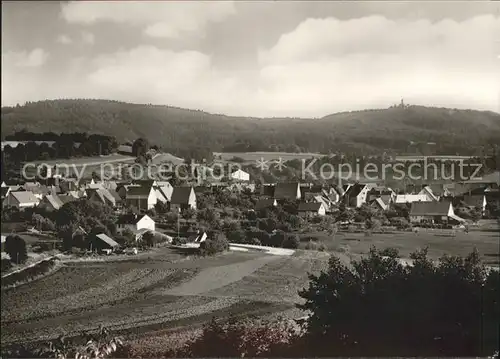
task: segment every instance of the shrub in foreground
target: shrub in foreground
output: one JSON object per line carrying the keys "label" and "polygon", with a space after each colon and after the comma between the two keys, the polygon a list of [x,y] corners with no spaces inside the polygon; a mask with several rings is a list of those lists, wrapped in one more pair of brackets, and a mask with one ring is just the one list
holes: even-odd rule
{"label": "shrub in foreground", "polygon": [[203,255],[212,255],[223,252],[229,250],[229,243],[223,233],[214,233],[210,237],[200,244],[200,253]]}

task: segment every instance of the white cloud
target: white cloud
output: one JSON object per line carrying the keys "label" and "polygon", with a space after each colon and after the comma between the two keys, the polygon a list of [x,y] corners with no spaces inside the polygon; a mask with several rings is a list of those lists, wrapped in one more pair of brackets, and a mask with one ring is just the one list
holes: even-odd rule
{"label": "white cloud", "polygon": [[58,43],[65,44],[71,44],[72,42],[72,40],[68,35],[62,34],[58,36],[56,40]]}
{"label": "white cloud", "polygon": [[411,21],[407,20],[394,21],[378,16],[342,21],[335,19],[307,19],[291,32],[283,35],[271,49],[258,51],[261,68],[257,103],[272,112],[281,112],[280,109],[289,109],[288,113],[307,114],[324,114],[333,111],[379,107],[393,103],[402,96],[410,102],[439,106],[468,107],[499,110],[498,98],[500,91],[500,86],[494,41],[500,32],[500,18],[492,16],[481,16],[462,22],[447,20],[434,23],[424,20]]}
{"label": "white cloud", "polygon": [[214,109],[219,105],[223,106],[229,100],[225,95],[231,91],[232,81],[230,77],[225,77],[212,67],[210,56],[194,51],[174,52],[150,46],[141,46],[130,50],[102,56],[94,60],[95,71],[88,76],[88,83],[100,97],[117,98],[123,100],[162,104],[169,103],[192,108],[207,107]]}
{"label": "white cloud", "polygon": [[94,44],[95,40],[95,38],[94,34],[87,32],[82,32],[82,39],[84,43],[89,44]]}
{"label": "white cloud", "polygon": [[[16,52],[10,51],[2,54],[2,66],[8,68],[12,66],[17,67],[40,67],[45,63],[48,58],[49,54],[45,50],[40,48],[36,48],[29,52],[25,51],[20,52]],[[2,75],[4,70],[2,68]]]}
{"label": "white cloud", "polygon": [[61,12],[63,18],[69,23],[90,24],[101,21],[129,24],[142,27],[145,34],[154,37],[178,37],[186,33],[202,34],[208,23],[221,21],[235,12],[234,3],[229,1],[211,2],[197,2],[193,1],[179,2],[157,2],[141,1],[119,2],[92,1],[86,2],[74,1],[62,5]]}
{"label": "white cloud", "polygon": [[[11,73],[13,92],[11,98],[22,99],[24,94],[49,97],[93,97],[143,103],[165,104],[220,113],[254,116],[321,116],[338,111],[388,107],[403,98],[407,103],[449,107],[500,110],[498,101],[500,92],[498,50],[494,36],[500,33],[500,18],[491,16],[482,16],[462,22],[448,20],[434,23],[420,20],[406,20],[394,21],[379,17],[362,18],[348,21],[309,19],[281,38],[272,46],[259,52],[259,63],[252,69],[226,69],[223,60],[215,66],[210,55],[195,51],[173,51],[150,46],[142,46],[100,56],[89,61],[88,57],[80,58],[66,74],[73,72],[69,81],[67,76],[51,77],[51,86],[47,86],[47,81],[22,81]],[[173,36],[188,32],[197,25],[187,22],[182,26],[157,26],[155,31]],[[133,21],[147,27],[146,23],[158,23],[152,14],[149,22],[144,20],[146,16],[138,11],[138,18]]]}

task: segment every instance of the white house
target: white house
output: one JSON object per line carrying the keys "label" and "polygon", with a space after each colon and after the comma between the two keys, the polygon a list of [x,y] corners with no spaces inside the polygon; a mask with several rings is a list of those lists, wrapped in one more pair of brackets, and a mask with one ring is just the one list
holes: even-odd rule
{"label": "white house", "polygon": [[240,169],[237,170],[231,174],[231,178],[232,180],[241,181],[249,181],[250,179],[250,174]]}
{"label": "white house", "polygon": [[37,206],[40,200],[34,196],[34,194],[30,191],[11,191],[4,200],[3,205],[11,206],[16,207],[20,210],[27,208],[31,208]]}
{"label": "white house", "polygon": [[145,215],[136,222],[136,228],[137,230],[146,229],[153,231],[155,231],[155,221],[147,215]]}
{"label": "white house", "polygon": [[147,215],[139,216],[135,214],[127,214],[129,215],[124,215],[119,218],[117,222],[117,228],[121,230],[124,229],[128,229],[135,234],[135,241],[139,241],[146,232],[151,231],[155,232],[155,221]]}

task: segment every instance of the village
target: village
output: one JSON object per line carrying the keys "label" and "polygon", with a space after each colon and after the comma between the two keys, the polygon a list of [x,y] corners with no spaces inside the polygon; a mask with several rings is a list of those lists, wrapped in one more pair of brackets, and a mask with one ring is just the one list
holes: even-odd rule
{"label": "village", "polygon": [[[449,231],[451,237],[456,231],[467,232],[483,218],[495,218],[491,211],[499,207],[500,197],[499,187],[500,177],[497,171],[476,179],[461,182],[423,185],[410,191],[395,190],[377,183],[346,182],[342,185],[301,182],[256,183],[246,171],[239,169],[221,179],[193,178],[180,184],[178,179],[166,180],[145,179],[124,181],[100,180],[94,173],[90,178],[81,180],[50,172],[43,179],[21,183],[2,183],[2,252],[9,236],[26,235],[29,248],[58,250],[86,254],[136,253],[140,249],[166,244],[184,246],[198,244],[222,232],[229,243],[295,248],[304,245],[308,248],[322,248],[326,244],[319,240],[311,241],[312,234],[333,235],[339,231],[364,233],[367,237],[377,233],[400,231],[417,233],[420,228],[434,228]],[[78,217],[64,216],[64,209],[88,202],[89,213],[80,213]],[[85,217],[95,218],[95,211],[105,211],[107,217],[88,222]]]}

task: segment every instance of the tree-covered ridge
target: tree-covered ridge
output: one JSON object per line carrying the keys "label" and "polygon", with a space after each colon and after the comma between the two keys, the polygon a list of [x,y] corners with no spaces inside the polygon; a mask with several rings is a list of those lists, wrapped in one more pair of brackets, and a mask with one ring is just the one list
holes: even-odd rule
{"label": "tree-covered ridge", "polygon": [[2,108],[2,130],[3,136],[25,129],[31,132],[83,132],[114,136],[120,142],[132,142],[140,136],[172,152],[194,146],[219,151],[237,152],[242,151],[303,151],[327,153],[341,151],[355,151],[362,154],[384,151],[406,152],[410,141],[436,142],[434,152],[445,154],[455,153],[468,154],[477,154],[479,147],[488,143],[496,143],[500,137],[500,113],[466,110],[455,110],[417,106],[392,107],[384,110],[371,110],[333,114],[319,119],[234,117],[166,106],[135,104],[104,100],[73,99],[31,102],[21,106]]}

